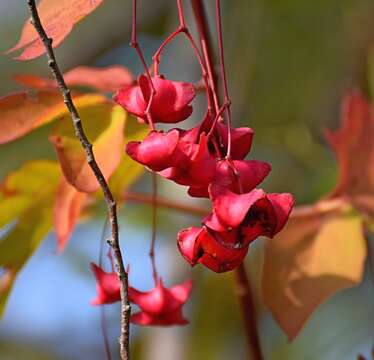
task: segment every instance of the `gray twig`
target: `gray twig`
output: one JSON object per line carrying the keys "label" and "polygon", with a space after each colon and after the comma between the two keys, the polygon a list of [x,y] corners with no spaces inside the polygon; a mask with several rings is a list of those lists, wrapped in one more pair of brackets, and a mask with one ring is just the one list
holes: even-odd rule
{"label": "gray twig", "polygon": [[80,117],[71,97],[70,91],[65,82],[56,60],[52,46],[53,39],[47,35],[42,25],[35,2],[35,0],[26,0],[31,14],[31,21],[37,32],[45,47],[49,66],[54,77],[62,94],[64,102],[70,114],[75,130],[76,135],[80,142],[86,154],[86,159],[96,178],[103,192],[107,205],[111,228],[111,240],[109,243],[113,250],[118,275],[120,280],[121,306],[121,331],[119,340],[120,346],[120,355],[122,360],[129,360],[129,321],[131,309],[128,297],[128,276],[124,266],[119,243],[119,232],[117,214],[117,205],[106,180],[95,159],[93,148],[84,131]]}

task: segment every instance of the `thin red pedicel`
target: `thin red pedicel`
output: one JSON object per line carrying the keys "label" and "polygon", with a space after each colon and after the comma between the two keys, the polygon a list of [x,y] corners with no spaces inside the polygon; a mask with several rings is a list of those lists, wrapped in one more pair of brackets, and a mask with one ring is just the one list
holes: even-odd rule
{"label": "thin red pedicel", "polygon": [[[218,37],[219,54],[220,64],[220,70],[223,83],[224,91],[224,104],[227,114],[227,124],[229,130],[232,122],[231,117],[231,100],[229,96],[227,82],[225,66],[224,58],[224,54],[222,34],[222,25],[220,5],[220,0],[216,0],[216,18]],[[227,158],[230,159],[231,155],[231,133],[232,132],[228,131],[228,139],[227,154]]]}
{"label": "thin red pedicel", "polygon": [[154,95],[156,91],[154,87],[152,79],[144,57],[140,47],[137,40],[137,0],[133,0],[132,24],[132,29],[130,46],[135,49],[140,59],[152,88],[151,95],[147,105],[145,113],[149,124],[151,129],[154,130],[154,126],[152,118],[149,110],[151,106],[153,99]]}
{"label": "thin red pedicel", "polygon": [[213,109],[211,103],[211,89],[209,85],[208,78],[208,72],[204,63],[204,61],[196,44],[186,24],[182,5],[181,0],[177,0],[178,16],[179,20],[179,24],[178,28],[165,39],[153,56],[154,68],[154,74],[157,75],[158,73],[158,67],[160,60],[160,56],[166,45],[170,43],[176,36],[180,34],[184,34],[190,43],[194,51],[196,57],[199,63],[201,69],[203,81],[204,81],[207,100],[208,112],[211,113]]}
{"label": "thin red pedicel", "polygon": [[155,256],[155,244],[157,233],[157,192],[158,194],[157,187],[157,176],[155,172],[151,172],[152,184],[152,231],[150,249],[149,254],[151,261],[153,277],[156,286],[159,280],[158,273],[156,265]]}

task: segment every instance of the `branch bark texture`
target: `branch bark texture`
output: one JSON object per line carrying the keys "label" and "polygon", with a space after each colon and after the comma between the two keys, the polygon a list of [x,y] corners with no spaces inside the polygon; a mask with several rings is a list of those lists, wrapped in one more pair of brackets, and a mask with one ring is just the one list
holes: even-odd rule
{"label": "branch bark texture", "polygon": [[119,230],[117,214],[117,205],[106,180],[95,159],[92,145],[85,134],[79,114],[72,100],[70,91],[65,82],[56,60],[52,46],[53,39],[47,36],[42,24],[36,7],[35,0],[26,0],[31,14],[31,21],[44,45],[48,61],[48,64],[62,94],[64,102],[70,114],[75,130],[76,136],[79,140],[85,152],[87,161],[95,176],[103,192],[107,206],[111,229],[111,238],[108,242],[113,250],[117,271],[120,281],[121,286],[120,290],[121,296],[121,329],[119,341],[120,345],[120,355],[122,360],[129,360],[129,322],[131,309],[128,297],[128,277],[124,265],[119,243]]}

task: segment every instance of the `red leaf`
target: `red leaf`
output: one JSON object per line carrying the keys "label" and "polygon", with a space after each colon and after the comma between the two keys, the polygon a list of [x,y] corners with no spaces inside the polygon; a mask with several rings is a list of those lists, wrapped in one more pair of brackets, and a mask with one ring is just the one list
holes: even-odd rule
{"label": "red leaf", "polygon": [[[65,73],[64,76],[65,82],[70,86],[83,86],[88,87],[105,92],[114,92],[131,84],[133,80],[132,75],[127,68],[120,65],[116,65],[102,68],[83,66],[77,67]],[[36,89],[57,88],[57,83],[53,80],[47,78],[43,78],[32,74],[18,74],[13,76],[14,80],[20,84]]]}
{"label": "red leaf", "polygon": [[54,227],[57,239],[57,250],[59,253],[63,251],[70,238],[80,214],[85,201],[87,197],[87,194],[79,192],[63,178],[62,179],[57,190],[54,206]]}
{"label": "red leaf", "polygon": [[[101,4],[103,0],[41,0],[37,7],[41,21],[48,36],[53,39],[53,47],[59,46],[67,35],[70,33],[73,27],[77,22],[97,8]],[[45,49],[43,44],[33,26],[28,19],[23,28],[20,39],[15,46],[7,51],[7,54],[23,48],[22,54],[14,59],[27,60],[33,59],[45,53]]]}
{"label": "red leaf", "polygon": [[[16,93],[0,98],[0,145],[16,139],[39,127],[56,119],[57,117],[67,113],[66,107],[62,100],[61,94],[56,91],[40,91],[35,94],[31,94],[27,92],[22,92]],[[77,107],[83,106],[104,101],[106,99],[100,95],[92,94],[90,95],[80,95],[74,96],[74,100]]]}
{"label": "red leaf", "polygon": [[334,132],[328,131],[326,135],[336,155],[339,168],[339,176],[338,183],[330,197],[337,197],[343,195],[349,196],[358,208],[374,213],[374,112],[370,105],[364,97],[358,93],[353,93],[345,98],[342,108],[342,127]]}

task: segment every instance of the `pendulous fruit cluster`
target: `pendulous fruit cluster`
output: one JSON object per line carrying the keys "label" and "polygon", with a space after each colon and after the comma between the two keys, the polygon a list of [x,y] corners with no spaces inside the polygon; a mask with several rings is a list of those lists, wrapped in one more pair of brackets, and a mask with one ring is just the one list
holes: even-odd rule
{"label": "pendulous fruit cluster", "polygon": [[126,147],[127,154],[134,160],[163,177],[184,186],[188,186],[188,194],[193,197],[210,198],[212,205],[212,213],[203,219],[201,228],[193,227],[179,231],[177,244],[182,256],[192,265],[199,263],[218,273],[232,270],[240,265],[247,253],[251,242],[261,235],[272,237],[282,229],[287,220],[293,205],[293,198],[291,194],[267,194],[262,190],[256,188],[272,169],[268,163],[255,160],[244,160],[252,145],[253,130],[247,127],[231,128],[222,122],[220,117],[209,112],[198,126],[188,130],[174,128],[166,132],[154,130],[153,123],[177,123],[186,119],[192,112],[191,102],[195,94],[193,84],[167,80],[160,76],[148,77],[142,74],[136,83],[121,90],[114,96],[114,100],[132,114],[138,117],[139,121],[149,123],[153,128],[142,142],[129,142]]}

